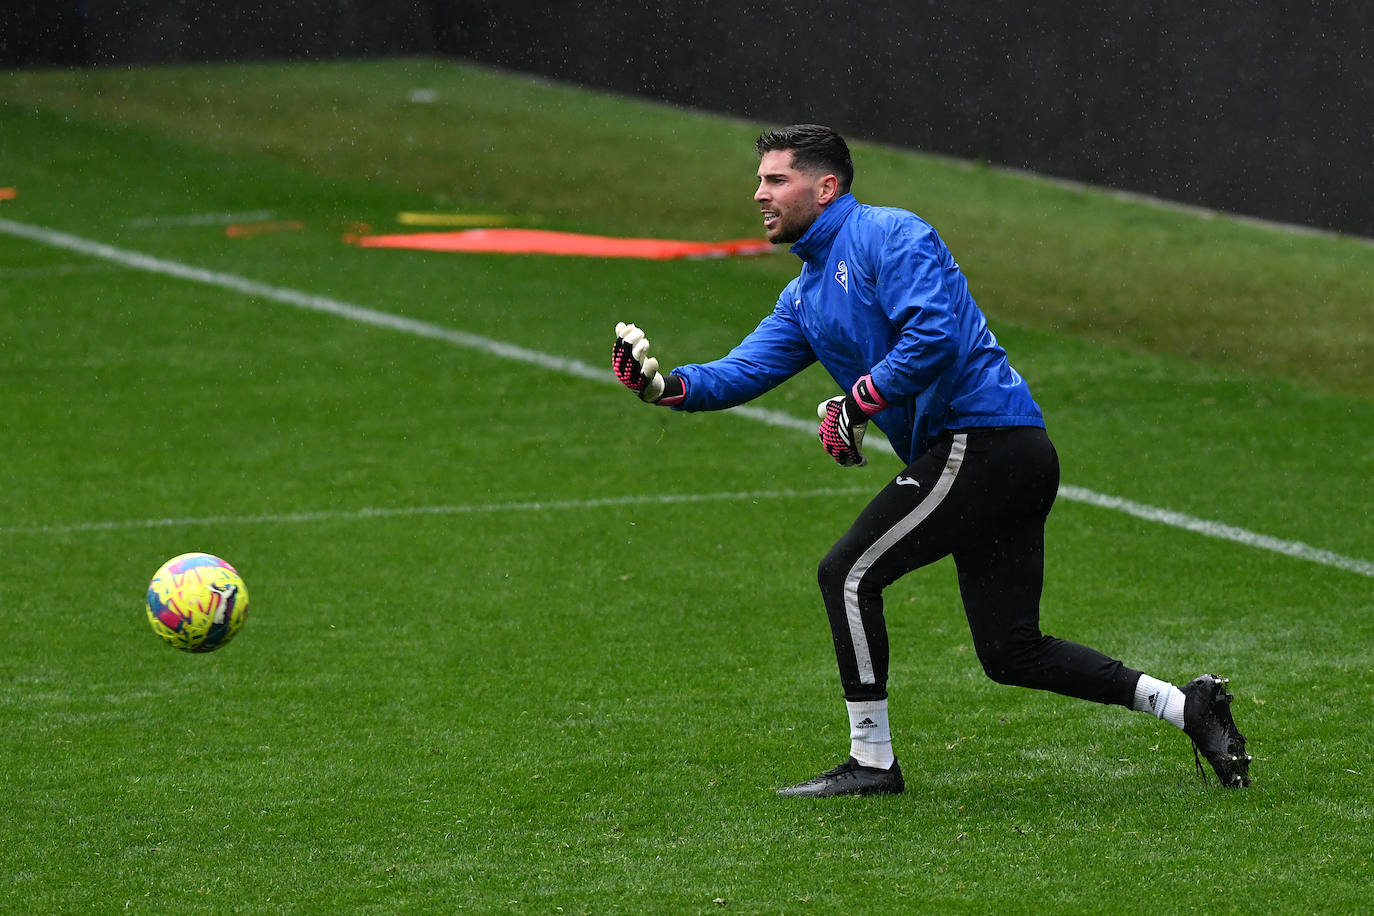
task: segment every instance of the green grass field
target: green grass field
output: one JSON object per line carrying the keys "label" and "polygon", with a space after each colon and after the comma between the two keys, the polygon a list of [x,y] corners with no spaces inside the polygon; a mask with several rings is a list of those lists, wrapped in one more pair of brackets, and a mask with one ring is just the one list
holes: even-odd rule
{"label": "green grass field", "polygon": [[[641,406],[604,372],[616,320],[640,322],[670,364],[718,356],[758,322],[797,267],[791,255],[672,263],[362,250],[342,240],[360,224],[395,233],[401,211],[494,214],[537,228],[691,239],[757,237],[752,139],[762,127],[433,60],[0,74],[0,225],[0,912],[141,912],[1346,913],[1369,909],[1374,719],[1374,245],[1196,216],[877,146],[855,144],[861,200],[912,207],[938,225],[1048,417],[1068,486],[1279,540],[1255,546],[1065,497],[1051,516],[1043,627],[1180,682],[1209,669],[1232,677],[1256,783],[1233,793],[1198,778],[1186,738],[1146,716],[991,684],[974,657],[947,560],[889,589],[893,727],[909,790],[897,799],[782,800],[772,790],[839,762],[848,736],[814,565],[896,464],[889,455],[858,471],[836,468],[801,427],[829,386],[814,370],[759,401],[767,413],[677,414]],[[224,651],[197,657],[162,647],[143,619],[146,582],[167,557],[208,550],[236,564],[253,595],[247,627]],[[299,224],[230,238],[225,222]],[[356,305],[353,317],[300,305]]]}

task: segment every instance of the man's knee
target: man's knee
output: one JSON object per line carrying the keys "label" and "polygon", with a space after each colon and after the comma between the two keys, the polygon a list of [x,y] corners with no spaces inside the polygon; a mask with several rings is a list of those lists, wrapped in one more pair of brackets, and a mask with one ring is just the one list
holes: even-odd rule
{"label": "man's knee", "polygon": [[997,683],[1012,686],[1031,686],[1038,681],[1038,650],[1043,637],[1010,636],[990,639],[976,640],[975,645],[977,656],[987,676]]}
{"label": "man's knee", "polygon": [[831,549],[820,562],[817,571],[817,577],[820,588],[823,593],[829,594],[833,593],[838,594],[843,588],[853,568],[853,562],[837,547]]}

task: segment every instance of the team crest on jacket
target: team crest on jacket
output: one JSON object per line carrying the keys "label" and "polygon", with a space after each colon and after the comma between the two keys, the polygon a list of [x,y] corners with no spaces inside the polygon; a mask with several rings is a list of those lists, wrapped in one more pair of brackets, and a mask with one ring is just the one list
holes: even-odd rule
{"label": "team crest on jacket", "polygon": [[840,285],[844,288],[847,294],[848,289],[847,280],[847,266],[844,260],[840,260],[838,264],[837,270],[835,274],[835,278]]}

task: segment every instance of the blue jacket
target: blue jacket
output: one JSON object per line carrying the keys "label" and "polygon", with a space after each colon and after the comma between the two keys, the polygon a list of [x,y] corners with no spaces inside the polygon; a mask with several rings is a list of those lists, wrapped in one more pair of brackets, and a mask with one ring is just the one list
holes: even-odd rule
{"label": "blue jacket", "polygon": [[849,193],[828,205],[791,250],[804,262],[800,275],[783,290],[772,313],[729,354],[710,363],[681,366],[673,371],[686,381],[686,396],[677,409],[692,411],[722,409],[753,400],[818,360],[845,392],[865,373],[891,405],[873,418],[904,462],[910,463],[944,430],[1005,426],[1044,426],[1043,414],[986,323],[955,260],[932,226],[907,210],[862,205]]}

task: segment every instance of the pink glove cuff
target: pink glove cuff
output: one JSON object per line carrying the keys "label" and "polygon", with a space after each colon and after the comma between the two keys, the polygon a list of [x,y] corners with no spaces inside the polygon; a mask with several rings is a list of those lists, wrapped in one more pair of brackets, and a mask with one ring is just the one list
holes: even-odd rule
{"label": "pink glove cuff", "polygon": [[888,407],[889,403],[879,392],[873,382],[871,375],[864,375],[857,380],[851,390],[852,397],[866,416],[870,417]]}

